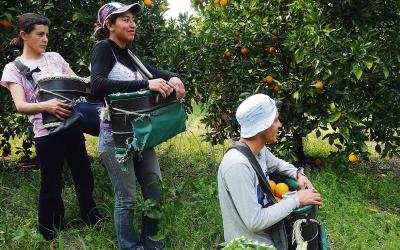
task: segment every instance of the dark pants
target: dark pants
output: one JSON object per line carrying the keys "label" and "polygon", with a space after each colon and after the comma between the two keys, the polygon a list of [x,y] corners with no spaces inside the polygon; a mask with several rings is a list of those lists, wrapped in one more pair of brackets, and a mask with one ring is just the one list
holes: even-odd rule
{"label": "dark pants", "polygon": [[81,216],[86,223],[93,224],[97,222],[99,218],[99,214],[96,208],[96,205],[92,196],[94,185],[93,175],[91,171],[85,144],[85,140],[82,134],[59,135],[58,134],[35,138],[36,151],[40,162],[41,182],[39,200],[39,231],[48,241],[55,237],[55,230],[64,228],[64,205],[61,196],[63,183],[62,180],[63,164],[66,159],[71,171],[79,204]]}

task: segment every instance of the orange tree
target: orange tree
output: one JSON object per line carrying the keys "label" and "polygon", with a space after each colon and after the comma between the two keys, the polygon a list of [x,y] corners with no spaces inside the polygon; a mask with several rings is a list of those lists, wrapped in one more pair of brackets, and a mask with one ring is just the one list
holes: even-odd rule
{"label": "orange tree", "polygon": [[277,150],[293,160],[306,161],[303,148],[303,138],[313,131],[336,146],[343,153],[335,155],[335,159],[347,161],[350,153],[356,156],[368,156],[368,150],[365,141],[377,141],[376,151],[383,156],[399,155],[399,142],[400,118],[399,114],[400,92],[399,74],[400,64],[400,3],[394,0],[340,1],[303,0],[295,1],[282,0],[278,1],[268,1],[254,0],[246,1],[194,0],[193,4],[199,15],[196,25],[196,39],[202,40],[197,50],[201,50],[204,56],[196,62],[198,71],[193,71],[193,90],[198,100],[202,99],[207,105],[207,112],[204,121],[210,129],[205,138],[219,144],[226,138],[238,135],[238,125],[234,117],[237,106],[246,96],[256,93],[266,93],[280,101],[280,118],[283,122],[282,139],[278,146]]}
{"label": "orange tree", "polygon": [[[14,47],[9,46],[9,42],[17,35],[16,26],[19,15],[28,12],[33,12],[44,15],[51,20],[49,50],[58,52],[69,62],[71,67],[79,76],[89,76],[89,58],[90,50],[97,40],[93,37],[94,25],[97,20],[97,11],[106,1],[101,0],[69,1],[52,0],[18,1],[17,2],[0,0],[0,53],[1,57],[0,68],[1,73],[6,63],[12,61],[20,52]],[[162,68],[174,65],[168,57],[170,46],[166,45],[169,40],[177,44],[181,34],[174,29],[179,27],[172,24],[167,27],[163,15],[168,8],[165,0],[142,0],[138,1],[142,6],[142,13],[138,20],[137,41],[131,46],[141,58]],[[23,137],[23,144],[18,148],[22,155],[28,157],[31,153],[32,139],[31,126],[25,117],[16,113],[10,94],[5,88],[0,87],[0,151],[4,157],[10,154],[11,147],[9,140],[16,137]],[[123,0],[122,2],[129,4],[133,2]],[[171,69],[176,70],[179,66]]]}

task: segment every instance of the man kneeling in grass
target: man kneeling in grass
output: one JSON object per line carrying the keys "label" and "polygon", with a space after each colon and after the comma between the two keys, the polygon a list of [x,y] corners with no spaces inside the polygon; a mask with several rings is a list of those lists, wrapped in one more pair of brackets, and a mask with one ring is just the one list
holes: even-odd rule
{"label": "man kneeling in grass", "polygon": [[240,126],[240,139],[233,144],[252,150],[250,156],[254,156],[267,180],[270,173],[275,173],[296,179],[301,189],[292,195],[288,196],[278,203],[270,199],[271,195],[266,195],[263,191],[256,173],[247,157],[236,148],[230,149],[224,156],[218,170],[218,184],[219,198],[223,220],[224,234],[225,240],[229,241],[242,236],[255,241],[272,245],[279,249],[287,249],[286,234],[281,222],[286,217],[295,209],[307,205],[321,205],[321,196],[314,189],[311,183],[300,168],[298,169],[291,164],[274,156],[264,145],[276,143],[278,130],[282,125],[279,120],[277,108],[274,101],[269,96],[262,94],[256,94],[243,101],[237,109],[236,118]]}

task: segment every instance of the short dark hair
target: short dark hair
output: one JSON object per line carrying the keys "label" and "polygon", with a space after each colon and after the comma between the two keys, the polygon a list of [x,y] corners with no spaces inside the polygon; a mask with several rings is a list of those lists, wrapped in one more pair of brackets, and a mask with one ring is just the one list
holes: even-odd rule
{"label": "short dark hair", "polygon": [[50,20],[47,18],[43,16],[33,13],[24,13],[19,17],[17,27],[17,31],[18,33],[16,38],[15,38],[11,41],[11,45],[16,45],[22,52],[23,48],[23,42],[19,35],[19,32],[22,31],[29,33],[34,29],[34,25],[43,25],[50,26]]}

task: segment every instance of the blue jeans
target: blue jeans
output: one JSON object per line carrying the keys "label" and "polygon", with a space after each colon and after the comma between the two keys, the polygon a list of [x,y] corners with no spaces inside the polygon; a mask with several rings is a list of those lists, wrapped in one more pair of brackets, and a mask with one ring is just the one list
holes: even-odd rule
{"label": "blue jeans", "polygon": [[139,239],[133,225],[134,217],[134,212],[136,189],[136,179],[140,185],[144,200],[151,199],[161,202],[161,190],[158,182],[161,178],[160,166],[154,149],[147,150],[142,153],[143,158],[139,159],[134,157],[127,162],[128,166],[128,171],[121,171],[122,164],[118,163],[115,157],[115,146],[112,132],[105,129],[101,129],[99,139],[99,143],[98,148],[103,162],[106,167],[113,186],[115,197],[115,204],[114,213],[115,227],[120,249],[143,249],[143,247],[150,249],[162,249],[164,243],[150,240],[148,236],[153,236],[157,234],[159,221],[142,215],[141,239]]}

